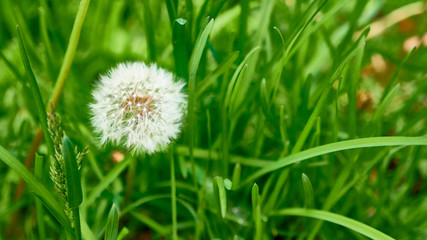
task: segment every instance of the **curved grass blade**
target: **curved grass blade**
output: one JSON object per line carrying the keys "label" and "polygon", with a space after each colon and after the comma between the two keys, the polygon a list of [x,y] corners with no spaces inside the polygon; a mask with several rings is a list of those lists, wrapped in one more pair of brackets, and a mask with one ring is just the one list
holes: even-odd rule
{"label": "curved grass blade", "polygon": [[303,173],[302,176],[302,180],[304,192],[305,200],[304,207],[306,208],[310,208],[314,207],[314,193],[312,185],[307,175]]}
{"label": "curved grass blade", "polygon": [[119,213],[119,211],[115,203],[112,206],[108,216],[106,228],[105,233],[105,240],[116,240],[118,235]]}
{"label": "curved grass blade", "polygon": [[311,158],[329,153],[351,149],[373,147],[387,146],[412,145],[427,145],[427,137],[374,137],[370,138],[366,138],[356,139],[332,143],[313,148],[288,156],[266,166],[249,176],[246,180],[242,182],[240,186],[244,185],[249,184],[259,177],[266,174],[277,170],[289,165],[306,160]]}
{"label": "curved grass blade", "polygon": [[331,222],[345,227],[353,230],[368,237],[373,239],[384,240],[392,240],[393,238],[365,224],[355,220],[348,218],[344,216],[333,213],[326,211],[310,209],[296,208],[289,208],[280,210],[273,214],[273,216],[285,216],[289,215],[294,216],[301,216],[314,218]]}
{"label": "curved grass blade", "polygon": [[71,233],[73,232],[68,218],[65,214],[63,207],[59,205],[60,200],[53,195],[52,195],[51,191],[46,188],[21,162],[14,157],[4,148],[0,145],[0,159],[8,166],[15,171],[18,176],[23,179],[30,189],[32,194],[33,194],[40,198],[40,199],[45,206],[65,229]]}

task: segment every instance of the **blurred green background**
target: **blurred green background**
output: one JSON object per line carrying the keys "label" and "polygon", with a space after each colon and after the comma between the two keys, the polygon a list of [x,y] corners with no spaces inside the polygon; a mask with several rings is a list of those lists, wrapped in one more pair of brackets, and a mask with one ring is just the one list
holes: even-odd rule
{"label": "blurred green background", "polygon": [[[174,73],[180,63],[187,66],[206,17],[214,18],[215,22],[201,59],[196,78],[195,119],[191,127],[186,120],[182,135],[176,142],[174,153],[176,161],[177,195],[184,205],[178,204],[179,235],[183,239],[252,239],[257,228],[252,221],[251,188],[247,186],[227,192],[227,216],[224,220],[215,206],[216,199],[212,189],[214,176],[235,180],[236,159],[274,161],[290,154],[315,107],[332,72],[342,61],[364,29],[372,26],[365,45],[342,72],[340,81],[335,83],[302,149],[307,149],[333,142],[357,138],[380,136],[425,136],[427,111],[427,24],[426,3],[421,1],[376,0],[348,1],[312,1],[234,0],[184,0],[175,1],[145,0],[91,0],[84,22],[74,60],[58,105],[55,110],[61,117],[65,131],[80,149],[89,144],[90,153],[82,171],[82,182],[87,196],[116,164],[114,160],[127,150],[119,146],[100,146],[90,124],[89,104],[92,100],[91,92],[98,78],[120,62],[139,61],[156,64]],[[398,239],[427,239],[427,148],[419,146],[351,150],[322,156],[274,172],[256,180],[263,198],[262,239],[304,239],[316,236],[321,239],[366,239],[362,235],[330,223],[325,223],[311,236],[318,223],[313,219],[292,217],[267,217],[268,213],[287,207],[303,207],[304,195],[301,173],[308,175],[314,190],[313,208],[328,210],[365,223]],[[25,89],[26,74],[21,60],[16,29],[17,23],[21,27],[30,62],[43,98],[47,106],[60,70],[80,1],[42,0],[0,0],[0,144],[23,163],[28,153],[39,123],[33,100]],[[27,191],[19,199],[15,199],[20,178],[0,161],[0,230],[3,234],[0,239],[38,239],[33,196]],[[131,202],[158,194],[170,194],[170,178],[168,153],[159,153],[151,156],[138,156]],[[138,207],[138,213],[155,221],[154,226],[130,214],[121,216],[120,227],[131,230],[125,239],[156,239],[170,236],[171,214],[170,199],[166,197]],[[97,239],[102,238],[111,204],[118,201],[121,209],[125,208],[126,169],[92,204],[83,210],[87,222]],[[225,115],[223,111],[225,96],[233,73],[249,52],[257,46],[261,47],[248,62],[248,69],[244,78],[247,88],[237,93],[243,100]],[[185,53],[174,57],[173,22],[166,2],[177,3],[176,18],[186,18],[183,42]],[[51,216],[46,213],[47,228],[54,230],[46,235],[51,239],[63,238],[60,227]],[[189,128],[193,128],[196,160],[193,166],[188,154]],[[240,183],[260,167],[247,166],[241,163]],[[328,209],[324,206],[329,197],[350,185]],[[390,101],[378,110],[384,99],[383,93],[388,87],[393,92]],[[303,26],[318,7],[318,12],[307,27]],[[46,154],[46,145],[42,143],[37,152]],[[263,83],[266,89],[269,101],[263,101]],[[406,61],[401,62],[413,47],[417,47]],[[42,181],[52,187],[47,173]],[[289,41],[302,29],[294,44]],[[284,66],[282,55],[290,50]],[[359,177],[361,181],[347,185]],[[199,217],[197,222],[191,211]]]}

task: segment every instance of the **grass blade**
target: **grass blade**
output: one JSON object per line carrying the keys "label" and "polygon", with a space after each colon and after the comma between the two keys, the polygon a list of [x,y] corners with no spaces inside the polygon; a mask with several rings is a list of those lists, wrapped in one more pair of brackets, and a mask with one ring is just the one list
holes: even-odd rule
{"label": "grass blade", "polygon": [[261,199],[259,193],[259,188],[257,184],[255,183],[252,188],[251,192],[252,206],[252,210],[253,218],[255,225],[255,234],[254,239],[257,240],[261,240],[262,238],[262,230],[261,213],[261,209],[260,205]]}
{"label": "grass blade", "polygon": [[303,173],[302,176],[302,180],[304,192],[305,200],[304,207],[306,208],[310,208],[314,207],[314,193],[312,185],[307,175]]}
{"label": "grass blade", "polygon": [[66,180],[68,187],[68,200],[70,208],[77,208],[81,203],[83,198],[82,195],[81,182],[80,177],[80,173],[78,169],[77,162],[75,157],[74,150],[73,146],[70,140],[67,136],[64,136],[62,144],[63,148],[64,163],[65,169]]}
{"label": "grass blade", "polygon": [[185,30],[187,25],[188,25],[186,20],[182,18],[178,18],[180,19],[176,19],[173,23],[173,45],[174,49],[173,50],[174,58],[175,62],[176,72],[178,76],[183,78],[188,79],[188,56],[186,43]]}
{"label": "grass blade", "polygon": [[200,61],[206,42],[211,31],[214,23],[214,19],[211,19],[204,29],[198,37],[189,63],[189,69],[188,92],[188,129],[189,139],[190,159],[194,185],[196,186],[197,184],[195,165],[193,154],[194,140],[194,128],[195,124],[194,113],[195,93],[196,79],[196,75]]}
{"label": "grass blade", "polygon": [[105,240],[116,240],[118,235],[119,219],[119,211],[115,203],[112,206],[108,216],[106,228],[105,233]]}
{"label": "grass blade", "polygon": [[[43,216],[44,216],[44,212],[41,200],[37,198],[36,199],[36,211],[37,224],[39,235],[39,239],[46,239],[46,235],[44,219]],[[34,172],[35,172],[35,176],[41,181],[42,181],[43,173],[43,157],[37,154],[36,153]]]}
{"label": "grass blade", "polygon": [[290,208],[288,209],[283,209],[276,212],[273,216],[289,216],[287,215],[296,216],[301,216],[314,218],[331,222],[345,227],[353,230],[357,232],[373,239],[384,240],[392,240],[393,238],[365,224],[355,220],[348,218],[344,216],[329,212],[320,210],[309,209],[297,208]]}
{"label": "grass blade", "polygon": [[292,164],[306,160],[311,158],[329,153],[351,149],[364,148],[371,147],[409,145],[427,145],[427,137],[373,137],[369,138],[365,138],[343,141],[324,145],[306,150],[299,153],[290,155],[264,167],[251,175],[244,181],[239,185],[242,186],[250,183],[259,177],[267,173],[272,172]]}
{"label": "grass blade", "polygon": [[18,24],[16,27],[18,35],[20,49],[22,60],[28,76],[29,85],[31,90],[32,96],[35,102],[40,123],[47,146],[49,156],[53,156],[54,152],[53,142],[50,138],[47,123],[47,114],[41,94],[34,74],[31,68],[30,64],[25,47],[23,41],[21,32]]}
{"label": "grass blade", "polygon": [[214,194],[215,192],[219,201],[219,206],[222,218],[225,218],[227,209],[227,205],[226,192],[223,179],[219,176],[216,176],[214,179]]}

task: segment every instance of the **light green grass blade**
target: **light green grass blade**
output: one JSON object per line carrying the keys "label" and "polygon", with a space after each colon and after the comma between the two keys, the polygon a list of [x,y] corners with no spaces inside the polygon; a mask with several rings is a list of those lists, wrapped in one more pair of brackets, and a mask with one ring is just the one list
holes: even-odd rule
{"label": "light green grass blade", "polygon": [[0,145],[0,159],[8,166],[15,171],[18,176],[23,179],[30,189],[32,194],[33,194],[40,198],[40,199],[45,206],[65,229],[71,233],[73,232],[68,218],[65,214],[63,207],[59,204],[60,200],[53,195],[52,196],[52,191],[47,189],[27,168],[14,157],[4,148]]}
{"label": "light green grass blade", "polygon": [[222,218],[225,218],[227,210],[227,202],[226,191],[222,177],[218,176],[217,175],[214,179],[214,183],[215,183],[213,187],[214,189],[215,197],[218,198],[219,203],[219,207],[221,214]]}
{"label": "light green grass blade", "polygon": [[118,235],[119,221],[119,211],[117,206],[114,202],[113,204],[110,211],[108,216],[106,228],[105,233],[105,240],[116,240]]}
{"label": "light green grass blade", "polygon": [[312,185],[307,175],[303,173],[302,176],[302,181],[304,192],[304,201],[305,199],[304,206],[306,208],[310,208],[314,207],[314,193]]}
{"label": "light green grass blade", "polygon": [[275,171],[289,165],[306,160],[310,158],[322,155],[329,153],[351,149],[363,148],[372,147],[389,146],[408,145],[427,145],[427,137],[373,137],[371,138],[365,138],[343,141],[324,145],[300,152],[281,159],[257,171],[251,175],[244,181],[242,182],[241,186],[252,183],[256,179],[261,176],[267,173]]}
{"label": "light green grass blade", "polygon": [[320,210],[309,209],[297,208],[291,208],[287,209],[283,209],[276,212],[273,216],[301,216],[314,218],[331,222],[345,227],[353,230],[357,232],[373,239],[382,240],[392,240],[393,238],[365,224],[355,220],[348,218],[344,216],[329,212]]}
{"label": "light green grass blade", "polygon": [[121,240],[125,238],[129,233],[130,232],[128,228],[127,227],[123,227],[118,235],[117,240]]}

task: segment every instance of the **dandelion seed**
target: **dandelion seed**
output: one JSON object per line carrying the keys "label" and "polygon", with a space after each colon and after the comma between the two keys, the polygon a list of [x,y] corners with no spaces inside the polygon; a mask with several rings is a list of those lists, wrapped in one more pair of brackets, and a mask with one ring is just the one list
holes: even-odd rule
{"label": "dandelion seed", "polygon": [[121,64],[109,71],[108,75],[103,75],[93,92],[94,102],[90,106],[92,113],[92,124],[96,132],[101,135],[101,141],[103,144],[110,142],[117,144],[122,144],[133,151],[138,153],[145,152],[150,154],[163,149],[174,139],[178,136],[182,125],[182,120],[186,106],[186,96],[182,91],[184,84],[182,81],[174,81],[172,74],[156,66],[155,64],[148,66],[141,62],[128,63]]}

